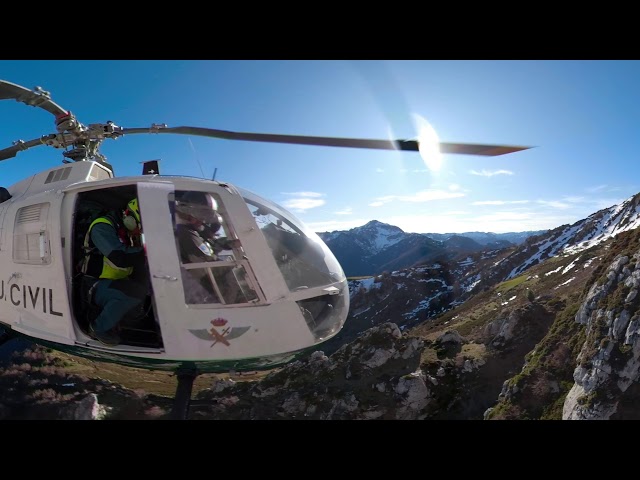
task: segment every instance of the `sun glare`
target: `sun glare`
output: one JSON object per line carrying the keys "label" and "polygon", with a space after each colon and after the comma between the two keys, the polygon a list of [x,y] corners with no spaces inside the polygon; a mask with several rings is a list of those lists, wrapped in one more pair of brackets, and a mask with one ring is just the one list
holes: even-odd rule
{"label": "sun glare", "polygon": [[413,114],[415,127],[417,132],[417,137],[419,144],[419,152],[426,166],[432,171],[439,171],[442,165],[442,157],[439,146],[439,139],[435,130],[424,118],[417,114]]}

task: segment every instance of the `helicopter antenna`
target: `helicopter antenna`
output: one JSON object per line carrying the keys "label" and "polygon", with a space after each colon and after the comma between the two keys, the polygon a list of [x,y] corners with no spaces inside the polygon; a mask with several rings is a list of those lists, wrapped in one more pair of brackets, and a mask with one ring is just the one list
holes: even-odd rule
{"label": "helicopter antenna", "polygon": [[216,176],[217,170],[217,166],[214,170],[213,176],[212,177],[212,181],[214,181]]}
{"label": "helicopter antenna", "polygon": [[192,142],[190,138],[188,136],[187,140],[188,140],[195,157],[201,171],[202,178],[205,178],[204,172],[198,155]]}

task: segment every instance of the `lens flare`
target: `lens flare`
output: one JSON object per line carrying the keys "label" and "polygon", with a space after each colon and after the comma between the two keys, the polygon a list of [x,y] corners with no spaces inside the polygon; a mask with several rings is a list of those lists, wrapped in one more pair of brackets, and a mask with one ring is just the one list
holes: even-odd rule
{"label": "lens flare", "polygon": [[439,146],[439,139],[435,130],[424,118],[417,114],[413,114],[415,127],[417,132],[417,137],[419,144],[419,153],[425,164],[431,171],[439,171],[442,165],[442,155]]}

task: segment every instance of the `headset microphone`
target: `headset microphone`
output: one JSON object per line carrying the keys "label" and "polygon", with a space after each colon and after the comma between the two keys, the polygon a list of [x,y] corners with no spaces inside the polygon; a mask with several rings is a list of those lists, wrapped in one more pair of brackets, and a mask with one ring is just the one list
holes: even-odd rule
{"label": "headset microphone", "polygon": [[124,218],[123,216],[123,223],[125,227],[127,230],[132,231],[136,229],[138,225],[137,220],[132,215],[128,215],[126,211]]}

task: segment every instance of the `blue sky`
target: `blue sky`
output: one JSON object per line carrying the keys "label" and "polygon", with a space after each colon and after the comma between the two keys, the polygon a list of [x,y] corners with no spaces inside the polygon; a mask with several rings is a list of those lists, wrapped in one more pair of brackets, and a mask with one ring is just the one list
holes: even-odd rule
{"label": "blue sky", "polygon": [[[397,226],[408,232],[439,233],[474,231],[509,232],[552,228],[575,222],[640,192],[640,61],[480,61],[378,61],[320,60],[302,61],[132,60],[114,61],[0,60],[0,78],[30,88],[39,86],[51,92],[53,101],[74,113],[83,124],[113,121],[122,127],[146,127],[158,122],[173,126],[200,126],[234,131],[343,137],[412,139],[417,136],[416,117],[433,126],[441,141],[535,146],[529,150],[498,157],[444,155],[440,170],[429,169],[418,153],[240,142],[191,136],[138,134],[103,142],[102,151],[119,176],[139,174],[144,160],[159,159],[162,173],[210,178],[217,167],[216,179],[231,182],[283,205],[316,231],[347,230],[374,219]],[[55,131],[53,116],[44,111],[7,99],[0,104],[0,149],[19,139],[27,141]],[[61,164],[61,151],[41,145],[0,163],[1,185],[8,186],[37,171]]]}

